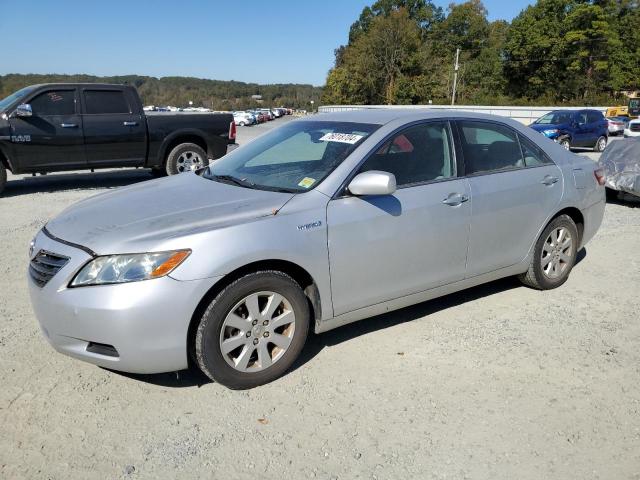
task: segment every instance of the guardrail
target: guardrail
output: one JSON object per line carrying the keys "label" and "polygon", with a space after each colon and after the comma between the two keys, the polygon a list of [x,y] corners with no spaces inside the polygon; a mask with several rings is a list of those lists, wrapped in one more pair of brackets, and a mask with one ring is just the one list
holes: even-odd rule
{"label": "guardrail", "polygon": [[383,108],[390,109],[423,109],[446,110],[456,110],[490,114],[508,117],[518,121],[524,124],[529,124],[538,118],[551,111],[556,110],[573,110],[585,108],[601,111],[604,115],[607,107],[528,107],[502,106],[473,106],[457,105],[453,106],[449,105],[332,105],[328,106],[320,106],[317,112],[322,113],[366,109],[379,109]]}

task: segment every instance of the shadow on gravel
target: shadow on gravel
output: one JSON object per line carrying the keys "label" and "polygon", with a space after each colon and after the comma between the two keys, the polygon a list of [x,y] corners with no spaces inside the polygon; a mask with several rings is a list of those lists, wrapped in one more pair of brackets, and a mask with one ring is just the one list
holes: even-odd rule
{"label": "shadow on gravel", "polygon": [[[320,334],[311,333],[301,354],[290,370],[294,371],[310,361],[324,349],[361,336],[407,322],[413,321],[440,311],[485,297],[523,286],[514,276],[492,282],[385,314],[366,319]],[[160,386],[174,388],[200,387],[212,381],[196,368],[196,366],[188,370],[162,374],[134,374],[110,370],[112,373],[136,380]],[[586,249],[582,248],[577,254],[576,265],[586,258]]]}
{"label": "shadow on gravel", "polygon": [[614,204],[632,208],[640,208],[640,197],[623,192],[618,192],[611,190],[607,189],[606,200],[608,204]]}
{"label": "shadow on gravel", "polygon": [[120,187],[152,179],[151,171],[144,169],[128,169],[124,170],[90,173],[58,173],[46,175],[39,175],[34,177],[14,178],[8,181],[1,197],[10,197],[36,193],[48,193],[78,190],[89,190]]}

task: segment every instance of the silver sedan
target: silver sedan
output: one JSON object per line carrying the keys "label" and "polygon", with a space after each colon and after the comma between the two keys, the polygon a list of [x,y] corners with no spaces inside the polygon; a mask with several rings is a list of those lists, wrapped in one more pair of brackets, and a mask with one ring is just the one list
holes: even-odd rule
{"label": "silver sedan", "polygon": [[253,387],[274,380],[289,369],[302,350],[310,329],[317,333],[507,276],[518,276],[525,285],[541,290],[559,287],[567,280],[580,249],[594,236],[601,223],[605,207],[604,174],[592,161],[575,155],[519,123],[504,118],[457,111],[374,109],[313,116],[286,124],[233,151],[205,169],[115,190],[77,203],[46,224],[32,242],[28,276],[32,304],[46,339],[61,353],[111,369],[144,373],[168,372],[196,366],[215,381],[235,389]]}

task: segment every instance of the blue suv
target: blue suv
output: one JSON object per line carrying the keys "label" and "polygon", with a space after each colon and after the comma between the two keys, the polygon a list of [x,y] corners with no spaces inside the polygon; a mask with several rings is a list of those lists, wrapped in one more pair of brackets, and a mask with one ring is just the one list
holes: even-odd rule
{"label": "blue suv", "polygon": [[599,152],[603,151],[607,144],[608,134],[608,122],[600,111],[588,109],[582,110],[556,110],[548,113],[537,119],[530,127],[562,145],[567,150],[574,147],[587,147]]}

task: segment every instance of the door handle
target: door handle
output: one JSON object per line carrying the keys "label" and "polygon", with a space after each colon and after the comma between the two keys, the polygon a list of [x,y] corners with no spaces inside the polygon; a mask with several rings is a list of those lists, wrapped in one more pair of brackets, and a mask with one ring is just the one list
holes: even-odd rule
{"label": "door handle", "polygon": [[451,206],[457,206],[469,200],[469,197],[466,195],[458,193],[451,193],[449,196],[444,199],[443,199],[442,203]]}
{"label": "door handle", "polygon": [[124,121],[123,124],[125,126],[137,126],[138,124],[138,122],[128,121]]}
{"label": "door handle", "polygon": [[77,128],[78,126],[77,124],[73,123],[62,123],[60,126],[63,128]]}
{"label": "door handle", "polygon": [[554,184],[560,180],[558,179],[560,178],[549,175],[546,175],[541,182],[541,183],[545,185],[550,186]]}

